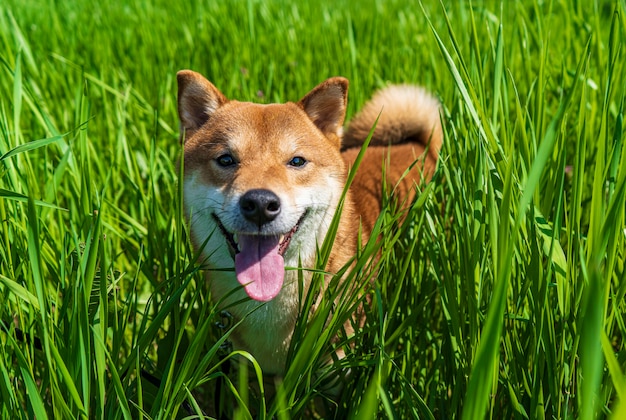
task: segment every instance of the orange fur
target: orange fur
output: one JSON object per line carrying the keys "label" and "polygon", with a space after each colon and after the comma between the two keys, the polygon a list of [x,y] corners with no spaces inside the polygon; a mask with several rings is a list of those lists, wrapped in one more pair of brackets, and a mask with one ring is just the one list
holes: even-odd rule
{"label": "orange fur", "polygon": [[[286,266],[314,267],[316,250],[323,240],[338,203],[348,171],[375,121],[380,116],[374,135],[346,200],[327,270],[335,273],[355,254],[359,222],[368,234],[381,209],[382,162],[390,161],[386,172],[388,185],[399,185],[395,192],[400,200],[413,198],[415,185],[430,178],[435,168],[442,139],[438,102],[422,89],[414,86],[392,86],[378,92],[353,120],[344,137],[342,128],[347,104],[348,80],[338,77],[329,79],[316,87],[298,102],[263,105],[229,100],[200,74],[186,70],[178,73],[181,134],[184,144],[184,176],[185,210],[194,244],[200,251],[205,265],[213,299],[217,304],[228,305],[249,296],[268,302],[261,303],[251,299],[228,308],[236,320],[247,317],[232,336],[236,347],[249,351],[256,357],[266,373],[279,374],[283,372],[285,360],[299,308],[297,272],[292,270],[276,274],[276,264],[283,258]],[[263,274],[240,286],[248,266]],[[262,244],[253,252],[236,248],[247,242]],[[418,164],[399,182],[404,172],[417,160]],[[249,262],[247,267],[238,267],[237,258]],[[305,271],[305,288],[308,288],[309,274]],[[237,267],[236,273],[221,270],[232,268]]]}

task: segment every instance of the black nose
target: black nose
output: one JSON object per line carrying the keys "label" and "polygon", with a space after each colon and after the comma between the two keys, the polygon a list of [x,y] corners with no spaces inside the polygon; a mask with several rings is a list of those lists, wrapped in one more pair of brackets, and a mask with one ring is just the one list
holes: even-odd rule
{"label": "black nose", "polygon": [[271,191],[263,189],[256,189],[246,192],[240,199],[239,204],[242,215],[248,220],[260,226],[266,223],[273,221],[279,214],[281,209],[279,197]]}

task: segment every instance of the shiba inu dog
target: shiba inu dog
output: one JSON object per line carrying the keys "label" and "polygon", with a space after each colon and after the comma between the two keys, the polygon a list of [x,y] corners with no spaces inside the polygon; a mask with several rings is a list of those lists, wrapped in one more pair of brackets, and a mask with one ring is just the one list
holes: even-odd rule
{"label": "shiba inu dog", "polygon": [[[264,105],[227,99],[213,84],[196,72],[184,70],[178,73],[178,107],[184,152],[183,165],[184,206],[194,245],[200,252],[215,303],[226,305],[243,300],[228,310],[236,320],[246,319],[231,335],[234,347],[251,352],[267,374],[282,374],[299,308],[298,272],[284,267],[315,268],[316,251],[324,239],[342,194],[348,170],[378,117],[378,122],[371,141],[346,199],[327,269],[331,273],[337,272],[355,253],[359,228],[367,235],[379,215],[383,182],[394,187],[399,200],[411,200],[417,183],[430,178],[435,168],[442,139],[438,101],[420,87],[395,85],[379,91],[353,120],[344,135],[343,126],[347,102],[348,80],[337,76],[324,81],[297,102]],[[310,275],[304,271],[305,289]],[[382,167],[386,161],[387,165],[384,181]]]}

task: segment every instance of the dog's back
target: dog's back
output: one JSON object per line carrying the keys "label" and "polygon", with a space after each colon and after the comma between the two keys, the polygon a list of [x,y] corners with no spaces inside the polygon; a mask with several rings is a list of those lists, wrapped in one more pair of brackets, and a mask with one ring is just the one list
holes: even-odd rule
{"label": "dog's back", "polygon": [[352,120],[344,136],[342,146],[344,160],[351,166],[354,162],[362,145],[375,123],[377,123],[367,150],[357,172],[351,188],[355,211],[360,217],[364,232],[369,232],[380,212],[383,180],[383,164],[387,185],[394,193],[400,204],[408,205],[413,199],[416,185],[429,180],[434,171],[442,142],[442,132],[440,120],[440,104],[433,96],[421,87],[412,85],[392,85],[377,92],[372,98]]}

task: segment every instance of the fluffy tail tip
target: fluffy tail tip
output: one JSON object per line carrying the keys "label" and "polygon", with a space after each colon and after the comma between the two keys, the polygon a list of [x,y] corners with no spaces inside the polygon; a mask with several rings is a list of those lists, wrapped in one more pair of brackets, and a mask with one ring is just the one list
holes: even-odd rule
{"label": "fluffy tail tip", "polygon": [[343,148],[360,147],[378,118],[378,122],[369,145],[386,145],[404,143],[420,143],[428,147],[430,154],[438,155],[442,142],[442,131],[440,117],[440,103],[435,97],[422,87],[413,85],[391,85],[376,92],[372,98],[351,121],[343,139]]}

